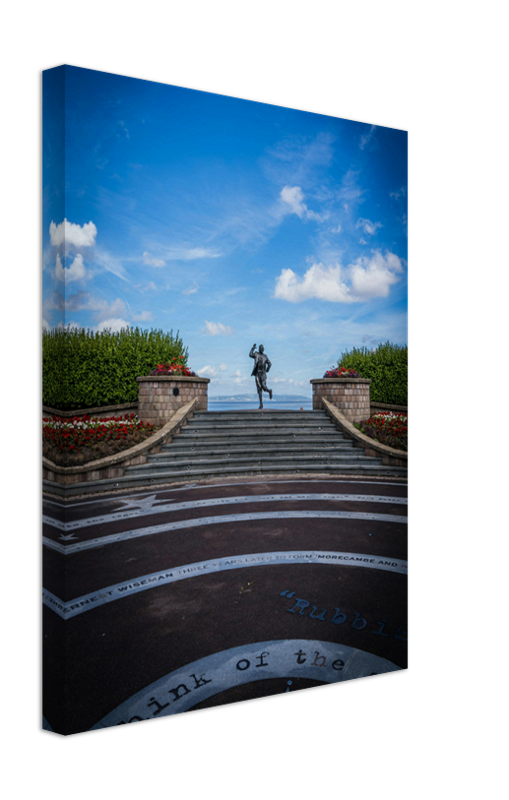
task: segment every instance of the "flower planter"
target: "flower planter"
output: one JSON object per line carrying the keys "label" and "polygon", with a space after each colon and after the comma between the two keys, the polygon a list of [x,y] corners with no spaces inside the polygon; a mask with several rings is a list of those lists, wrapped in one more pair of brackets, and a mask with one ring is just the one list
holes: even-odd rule
{"label": "flower planter", "polygon": [[361,378],[323,378],[310,380],[313,387],[313,410],[319,410],[323,408],[322,397],[341,410],[349,422],[357,422],[370,417],[370,380]]}
{"label": "flower planter", "polygon": [[138,376],[139,389],[138,396],[138,417],[144,422],[151,424],[161,424],[170,419],[179,408],[194,399],[199,399],[195,411],[206,411],[208,407],[208,384],[210,380],[206,378],[164,375],[160,376]]}

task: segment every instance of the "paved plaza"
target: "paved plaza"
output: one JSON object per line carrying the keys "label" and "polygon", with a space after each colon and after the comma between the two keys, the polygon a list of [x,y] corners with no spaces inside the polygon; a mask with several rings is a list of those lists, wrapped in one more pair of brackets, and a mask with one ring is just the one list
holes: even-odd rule
{"label": "paved plaza", "polygon": [[44,494],[43,523],[44,608],[43,613],[44,652],[43,689],[45,726],[60,733],[70,734],[398,670],[407,667],[407,485],[398,479],[279,476],[268,478],[247,477],[118,493],[67,500]]}

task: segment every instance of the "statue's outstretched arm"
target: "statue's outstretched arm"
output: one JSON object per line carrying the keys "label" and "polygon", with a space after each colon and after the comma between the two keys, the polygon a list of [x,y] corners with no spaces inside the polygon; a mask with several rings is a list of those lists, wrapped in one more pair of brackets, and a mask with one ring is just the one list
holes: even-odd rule
{"label": "statue's outstretched arm", "polygon": [[270,369],[272,365],[269,359],[267,359],[266,371],[267,373]]}
{"label": "statue's outstretched arm", "polygon": [[256,346],[256,344],[254,344],[249,354],[250,357],[255,358],[255,354],[254,353]]}

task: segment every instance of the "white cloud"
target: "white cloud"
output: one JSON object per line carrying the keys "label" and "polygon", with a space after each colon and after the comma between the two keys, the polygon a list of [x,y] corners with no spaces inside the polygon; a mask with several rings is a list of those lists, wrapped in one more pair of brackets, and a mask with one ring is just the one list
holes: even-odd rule
{"label": "white cloud", "polygon": [[138,321],[147,321],[152,320],[153,316],[152,312],[150,311],[143,311],[139,314],[133,314],[133,320]]}
{"label": "white cloud", "polygon": [[136,284],[135,283],[134,288],[142,292],[151,291],[157,291],[157,287],[155,283],[151,281],[146,284]]}
{"label": "white cloud", "polygon": [[193,294],[197,292],[199,287],[195,280],[194,282],[193,280],[193,286],[192,286],[186,290],[182,290],[184,295],[189,295]]}
{"label": "white cloud", "polygon": [[169,260],[185,260],[183,261],[194,260],[204,258],[215,258],[219,257],[223,254],[219,251],[208,248],[200,247],[189,248],[185,247],[173,247],[166,254],[166,258]]}
{"label": "white cloud", "polygon": [[51,327],[47,321],[43,317],[42,319],[42,329],[45,330],[50,330],[51,328]]}
{"label": "white cloud", "polygon": [[348,286],[341,279],[341,269],[340,265],[326,267],[322,264],[314,264],[306,272],[301,281],[292,269],[283,269],[276,282],[274,297],[292,302],[301,302],[313,298],[334,302],[350,302]]}
{"label": "white cloud", "polygon": [[231,335],[235,332],[231,326],[227,326],[221,323],[218,323],[206,321],[205,323],[206,327],[205,332],[209,335],[215,336],[216,335]]}
{"label": "white cloud", "polygon": [[128,281],[128,277],[124,268],[117,257],[115,257],[106,251],[100,248],[96,248],[94,258],[95,263],[99,266],[123,280]]}
{"label": "white cloud", "polygon": [[356,224],[356,228],[361,228],[366,235],[374,235],[379,228],[383,227],[381,223],[377,222],[373,223],[369,219],[359,218]]}
{"label": "white cloud", "polygon": [[313,141],[306,140],[301,137],[291,135],[280,141],[266,151],[266,156],[260,160],[266,175],[276,184],[307,185],[314,182],[318,170],[329,165],[334,155],[333,145],[335,137],[328,133],[323,132],[318,134]]}
{"label": "white cloud", "polygon": [[65,305],[66,312],[73,312],[85,310],[94,312],[94,316],[98,323],[102,324],[103,321],[122,318],[126,311],[126,304],[121,298],[117,298],[110,303],[104,299],[102,299],[92,296],[86,292],[78,292],[66,298]]}
{"label": "white cloud", "polygon": [[165,266],[165,261],[161,259],[151,257],[148,252],[143,252],[143,263],[147,265],[159,268]]}
{"label": "white cloud", "polygon": [[76,247],[90,247],[94,245],[97,233],[97,229],[95,225],[92,221],[82,226],[68,221],[64,218],[63,222],[57,225],[52,221],[49,228],[51,244],[58,247],[63,244],[68,245],[73,245]]}
{"label": "white cloud", "polygon": [[237,369],[235,372],[230,375],[230,377],[238,378],[242,378],[242,374],[240,370]]}
{"label": "white cloud", "polygon": [[219,370],[222,371],[226,371],[228,367],[228,365],[224,363],[221,363],[219,366]]}
{"label": "white cloud", "polygon": [[321,263],[313,264],[305,273],[301,280],[292,269],[283,269],[276,282],[274,297],[295,303],[314,298],[330,302],[348,303],[365,301],[375,297],[387,297],[391,286],[399,280],[403,271],[402,261],[395,255],[388,252],[384,257],[380,251],[374,251],[371,257],[361,257],[344,269],[339,264],[326,266]]}
{"label": "white cloud", "polygon": [[369,131],[363,135],[360,139],[359,144],[360,149],[362,150],[370,143],[373,138],[376,129],[376,125],[371,125]]}
{"label": "white cloud", "polygon": [[344,210],[348,212],[352,206],[364,202],[364,197],[366,190],[361,188],[358,184],[359,173],[349,169],[346,174],[343,176],[340,187],[336,190],[336,198],[338,202],[342,203]]}
{"label": "white cloud", "polygon": [[390,197],[395,199],[396,200],[397,200],[401,197],[405,197],[406,195],[406,191],[405,187],[400,187],[402,188],[398,191],[392,192],[390,193]]}
{"label": "white cloud", "polygon": [[111,303],[106,302],[108,301],[90,297],[86,307],[96,312],[96,318],[99,320],[111,320],[112,318],[119,317],[126,312],[126,304],[121,298],[117,298]]}
{"label": "white cloud", "polygon": [[197,374],[201,377],[209,377],[214,378],[217,374],[217,369],[210,365],[207,365],[200,369],[199,369]]}
{"label": "white cloud", "polygon": [[300,218],[304,217],[307,209],[303,202],[304,196],[300,187],[296,186],[295,187],[285,186],[281,191],[280,195],[282,200],[289,205],[293,213],[297,214]]}
{"label": "white cloud", "polygon": [[59,253],[56,257],[55,272],[55,280],[67,283],[85,279],[86,275],[86,270],[84,264],[82,255],[78,253],[69,268],[65,268],[62,264]]}
{"label": "white cloud", "polygon": [[304,196],[302,190],[299,186],[286,186],[280,191],[280,196],[283,202],[289,206],[290,210],[302,219],[313,219],[320,222],[327,218],[328,214],[319,214],[309,210],[304,202]]}
{"label": "white cloud", "polygon": [[96,332],[100,332],[108,328],[113,332],[117,332],[124,328],[130,328],[130,323],[120,318],[112,318],[104,320],[97,325],[94,329]]}
{"label": "white cloud", "polygon": [[342,227],[339,223],[336,227],[331,229],[331,232],[337,234],[341,233]]}
{"label": "white cloud", "polygon": [[389,252],[384,257],[380,251],[375,251],[371,258],[361,257],[350,266],[351,284],[354,294],[363,299],[369,299],[375,297],[388,297],[390,286],[397,282],[403,272],[402,262],[397,256]]}

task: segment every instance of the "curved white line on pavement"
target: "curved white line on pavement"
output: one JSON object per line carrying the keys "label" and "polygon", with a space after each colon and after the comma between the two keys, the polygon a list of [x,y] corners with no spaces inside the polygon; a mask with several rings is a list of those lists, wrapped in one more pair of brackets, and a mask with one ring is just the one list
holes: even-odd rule
{"label": "curved white line on pavement", "polygon": [[159,586],[202,575],[249,567],[294,564],[298,563],[330,565],[354,566],[381,570],[407,575],[407,562],[403,560],[365,554],[342,552],[308,550],[310,551],[290,551],[268,552],[226,557],[188,564],[145,575],[91,592],[66,603],[43,588],[43,603],[54,610],[61,617],[66,620],[92,609],[125,597]]}
{"label": "curved white line on pavement", "polygon": [[379,674],[399,671],[401,667],[372,653],[347,646],[326,641],[293,639],[250,643],[225,650],[202,658],[173,671],[142,689],[100,720],[89,730],[95,730],[137,721],[157,718],[191,710],[196,705],[226,690],[264,679],[286,679],[286,691],[291,690],[292,679],[306,679],[324,683],[334,683]]}
{"label": "curved white line on pavement", "polygon": [[92,500],[73,502],[71,497],[67,502],[60,502],[50,498],[43,490],[43,502],[63,508],[72,508],[80,506],[111,502],[122,502],[128,499],[142,497],[147,494],[153,493],[155,489],[157,494],[169,494],[167,493],[211,488],[259,485],[261,483],[268,485],[277,484],[288,484],[301,483],[312,484],[317,483],[322,484],[326,483],[356,485],[400,486],[407,487],[407,482],[390,482],[382,480],[376,481],[366,481],[362,479],[354,480],[327,478],[321,479],[301,479],[294,480],[270,480],[248,481],[219,484],[201,483],[186,484],[173,488],[156,489],[155,486],[144,491],[139,489],[136,494],[122,494],[116,493],[110,496],[99,495]]}
{"label": "curved white line on pavement", "polygon": [[[44,545],[67,555],[140,537],[207,525],[278,519],[349,519],[406,524],[407,516],[394,515],[374,514],[366,512],[355,512],[308,510],[300,511],[275,511],[202,517],[130,530],[71,544],[62,544],[43,536]],[[60,535],[62,540],[75,539],[75,533],[67,536]]]}
{"label": "curved white line on pavement", "polygon": [[155,494],[144,500],[124,502],[131,506],[140,504],[141,508],[120,510],[110,513],[68,522],[58,520],[43,514],[43,522],[59,530],[67,532],[93,526],[135,518],[192,509],[237,504],[275,502],[325,501],[344,502],[358,502],[400,505],[407,505],[407,497],[393,497],[381,495],[309,493],[269,495],[237,496],[214,498],[177,503],[171,503],[154,506]]}

